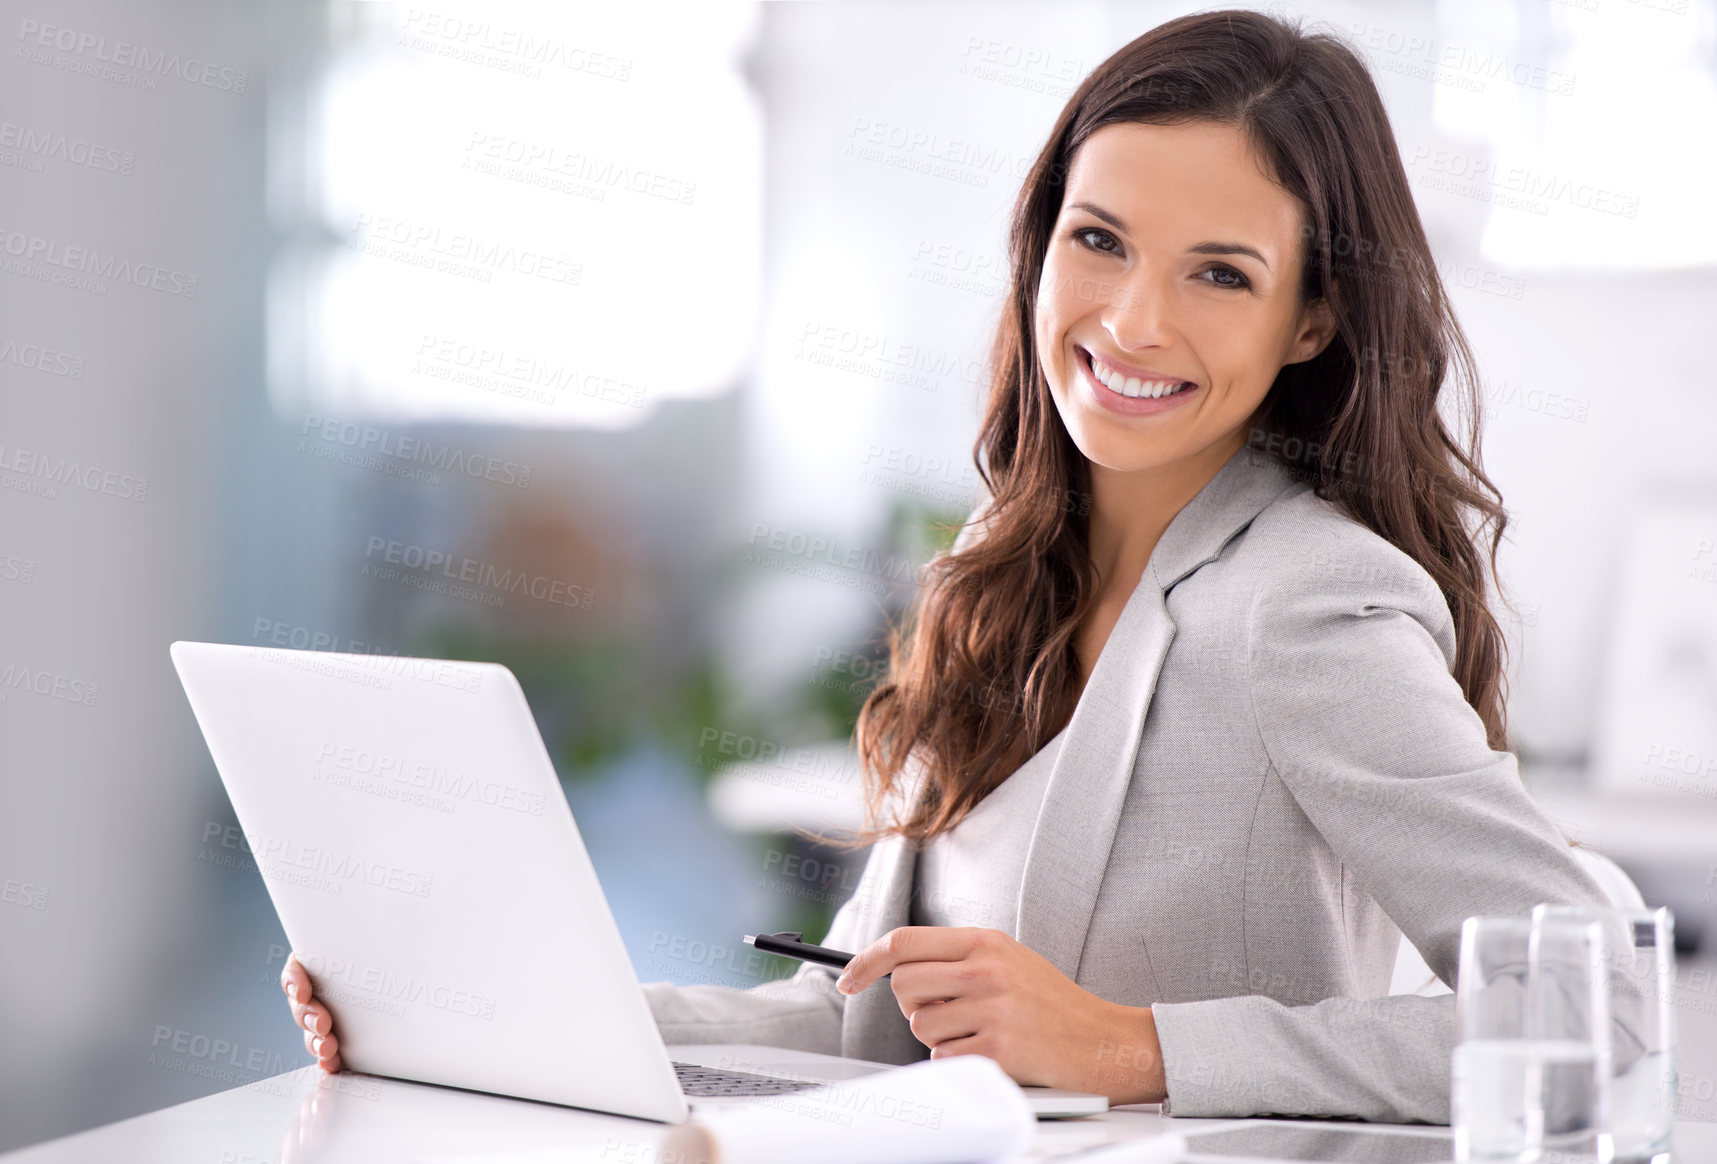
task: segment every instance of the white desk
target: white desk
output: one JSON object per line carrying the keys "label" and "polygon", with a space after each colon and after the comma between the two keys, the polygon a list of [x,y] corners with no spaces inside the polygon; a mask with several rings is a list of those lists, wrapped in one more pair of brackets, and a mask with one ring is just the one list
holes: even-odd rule
{"label": "white desk", "polygon": [[[0,1156],[4,1164],[112,1164],[300,1164],[350,1161],[356,1164],[496,1159],[515,1153],[520,1164],[541,1152],[541,1160],[611,1164],[662,1164],[655,1147],[666,1133],[662,1124],[364,1075],[324,1076],[311,1066],[201,1099]],[[1047,1155],[1114,1140],[1153,1135],[1165,1128],[1183,1132],[1254,1122],[1273,1127],[1355,1128],[1363,1125],[1325,1121],[1252,1121],[1169,1119],[1158,1114],[1154,1105],[1140,1105],[1085,1119],[1039,1123],[1037,1153]],[[1682,1122],[1676,1124],[1676,1161],[1717,1162],[1717,1124]],[[1447,1128],[1377,1126],[1377,1135],[1448,1135]]]}

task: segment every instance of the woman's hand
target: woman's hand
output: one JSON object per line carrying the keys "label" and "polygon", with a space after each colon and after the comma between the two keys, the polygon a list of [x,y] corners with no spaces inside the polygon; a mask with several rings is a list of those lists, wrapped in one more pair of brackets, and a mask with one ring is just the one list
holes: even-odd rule
{"label": "woman's hand", "polygon": [[1160,1047],[1150,1009],[1110,1003],[1077,986],[1046,959],[1002,931],[992,929],[918,926],[896,928],[856,955],[836,985],[845,994],[857,993],[886,974],[914,1036],[931,1048],[931,1059],[974,1052],[994,1059],[1016,1082],[1105,1094],[1112,1104],[1161,1102],[1166,1092]]}
{"label": "woman's hand", "polygon": [[305,1043],[307,1050],[317,1058],[318,1066],[325,1072],[334,1073],[343,1069],[338,1050],[338,1043],[333,1034],[331,1017],[325,1007],[313,998],[309,975],[293,953],[288,956],[281,978],[282,987],[289,999],[295,1023],[305,1030]]}

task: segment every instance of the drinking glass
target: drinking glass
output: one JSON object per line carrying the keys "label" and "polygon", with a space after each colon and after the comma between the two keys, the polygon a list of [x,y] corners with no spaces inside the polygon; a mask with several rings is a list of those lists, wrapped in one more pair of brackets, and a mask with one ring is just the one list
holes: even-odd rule
{"label": "drinking glass", "polygon": [[1598,923],[1564,919],[1470,917],[1463,923],[1456,992],[1456,1043],[1452,1059],[1451,1116],[1457,1160],[1493,1164],[1608,1164],[1611,1151],[1608,1110],[1610,1058],[1607,998],[1600,964],[1601,942]]}
{"label": "drinking glass", "polygon": [[1538,1114],[1527,1096],[1528,1063],[1525,1022],[1531,928],[1530,918],[1467,917],[1462,926],[1456,993],[1455,1046],[1452,1059],[1451,1122],[1458,1161],[1532,1164],[1538,1158],[1542,1126],[1534,1126]]}
{"label": "drinking glass", "polygon": [[1595,920],[1545,914],[1532,917],[1525,1027],[1530,1048],[1528,1083],[1529,1099],[1536,1095],[1543,1164],[1609,1164],[1614,1153],[1610,1116],[1612,1066],[1611,1027],[1603,952],[1603,926]]}
{"label": "drinking glass", "polygon": [[1672,989],[1675,975],[1673,917],[1669,909],[1641,910],[1584,906],[1536,906],[1533,920],[1592,922],[1600,925],[1602,965],[1609,1009],[1611,1054],[1610,1113],[1615,1161],[1630,1164],[1667,1164],[1670,1157],[1676,1088],[1675,1035]]}

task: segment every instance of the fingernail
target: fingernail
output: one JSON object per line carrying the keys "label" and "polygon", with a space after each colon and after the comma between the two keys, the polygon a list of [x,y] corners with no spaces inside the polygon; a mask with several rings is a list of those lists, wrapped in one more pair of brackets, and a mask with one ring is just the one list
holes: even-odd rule
{"label": "fingernail", "polygon": [[844,993],[849,993],[852,985],[852,979],[849,974],[843,973],[837,981],[837,989]]}
{"label": "fingernail", "polygon": [[324,1037],[319,1037],[313,1040],[312,1047],[313,1052],[319,1059],[321,1056],[321,1049],[324,1042]]}
{"label": "fingernail", "polygon": [[319,1034],[318,1027],[319,1015],[311,1014],[306,1017],[306,1027],[313,1033]]}
{"label": "fingernail", "polygon": [[290,999],[294,1002],[298,1002],[296,982],[289,982],[285,988]]}

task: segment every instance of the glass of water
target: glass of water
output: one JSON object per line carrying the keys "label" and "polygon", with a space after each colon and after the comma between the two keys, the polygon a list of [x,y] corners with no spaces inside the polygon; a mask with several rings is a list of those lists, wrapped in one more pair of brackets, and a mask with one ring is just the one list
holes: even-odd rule
{"label": "glass of water", "polygon": [[1527,1094],[1526,994],[1529,980],[1530,918],[1469,917],[1463,922],[1456,987],[1455,1046],[1452,1059],[1451,1118],[1457,1160],[1503,1164],[1534,1164],[1541,1146],[1541,1122]]}
{"label": "glass of water", "polygon": [[1609,1011],[1611,1052],[1610,1113],[1615,1161],[1631,1164],[1667,1164],[1670,1157],[1676,1088],[1675,1035],[1672,989],[1675,975],[1673,917],[1668,909],[1640,910],[1595,907],[1537,905],[1533,920],[1592,922],[1599,926],[1602,964]]}
{"label": "glass of water", "polygon": [[1598,924],[1571,919],[1470,917],[1463,924],[1456,993],[1456,1043],[1452,1060],[1451,1116],[1457,1160],[1495,1164],[1608,1164],[1612,1150],[1609,1126],[1609,1030],[1607,1000],[1600,963],[1601,943]]}
{"label": "glass of water", "polygon": [[1528,1089],[1538,1099],[1543,1164],[1609,1164],[1614,1154],[1610,1112],[1612,1070],[1611,1026],[1603,954],[1603,928],[1598,922],[1576,916],[1544,914],[1532,918],[1526,1014],[1527,1035],[1530,1046]]}

